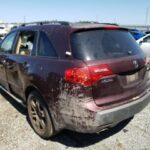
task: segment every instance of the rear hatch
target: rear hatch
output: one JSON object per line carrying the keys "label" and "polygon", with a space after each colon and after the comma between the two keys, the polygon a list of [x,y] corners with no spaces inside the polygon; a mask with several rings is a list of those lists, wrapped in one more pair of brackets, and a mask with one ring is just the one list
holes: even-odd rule
{"label": "rear hatch", "polygon": [[84,61],[88,68],[91,80],[91,84],[88,84],[88,86],[92,86],[93,99],[97,105],[103,107],[103,108],[115,106],[135,100],[144,94],[147,88],[147,83],[148,77],[145,65],[145,58],[143,53],[132,36],[127,30],[118,27],[112,28],[105,28],[92,30],[82,31],[77,32],[72,34],[72,49],[73,55],[75,59],[79,59]]}

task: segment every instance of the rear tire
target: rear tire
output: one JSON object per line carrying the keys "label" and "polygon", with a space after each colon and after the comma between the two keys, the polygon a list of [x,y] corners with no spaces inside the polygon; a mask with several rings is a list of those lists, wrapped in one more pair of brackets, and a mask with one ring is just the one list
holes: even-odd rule
{"label": "rear tire", "polygon": [[50,116],[49,111],[44,102],[43,99],[38,92],[34,91],[30,93],[28,97],[27,102],[28,117],[31,125],[35,132],[41,137],[45,139],[47,139],[52,136],[54,135],[54,129],[52,121]]}

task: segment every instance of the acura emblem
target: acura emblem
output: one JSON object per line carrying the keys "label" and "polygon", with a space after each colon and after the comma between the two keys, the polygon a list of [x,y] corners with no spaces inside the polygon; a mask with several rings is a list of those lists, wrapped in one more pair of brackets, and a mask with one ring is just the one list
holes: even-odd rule
{"label": "acura emblem", "polygon": [[133,60],[133,64],[135,68],[135,69],[139,68],[139,64],[138,64],[137,60]]}

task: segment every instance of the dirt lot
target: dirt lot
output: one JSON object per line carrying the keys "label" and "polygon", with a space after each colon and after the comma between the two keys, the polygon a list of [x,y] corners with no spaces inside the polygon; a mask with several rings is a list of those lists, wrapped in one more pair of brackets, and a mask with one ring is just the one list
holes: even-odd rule
{"label": "dirt lot", "polygon": [[140,113],[137,115],[128,123],[128,121],[122,123],[116,127],[110,130],[103,132],[99,134],[84,134],[76,133],[69,131],[64,131],[55,137],[54,137],[47,141],[42,139],[35,134],[28,123],[26,116],[26,110],[19,104],[12,99],[12,98],[0,91],[0,146],[0,150],[45,150],[70,150],[74,149],[85,150],[150,150],[150,104]]}

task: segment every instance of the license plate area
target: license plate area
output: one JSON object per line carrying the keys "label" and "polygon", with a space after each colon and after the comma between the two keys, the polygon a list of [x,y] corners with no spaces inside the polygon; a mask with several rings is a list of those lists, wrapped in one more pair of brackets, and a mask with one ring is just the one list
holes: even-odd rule
{"label": "license plate area", "polygon": [[136,73],[132,75],[128,75],[126,76],[127,82],[128,83],[132,83],[138,81],[139,77],[138,73]]}

